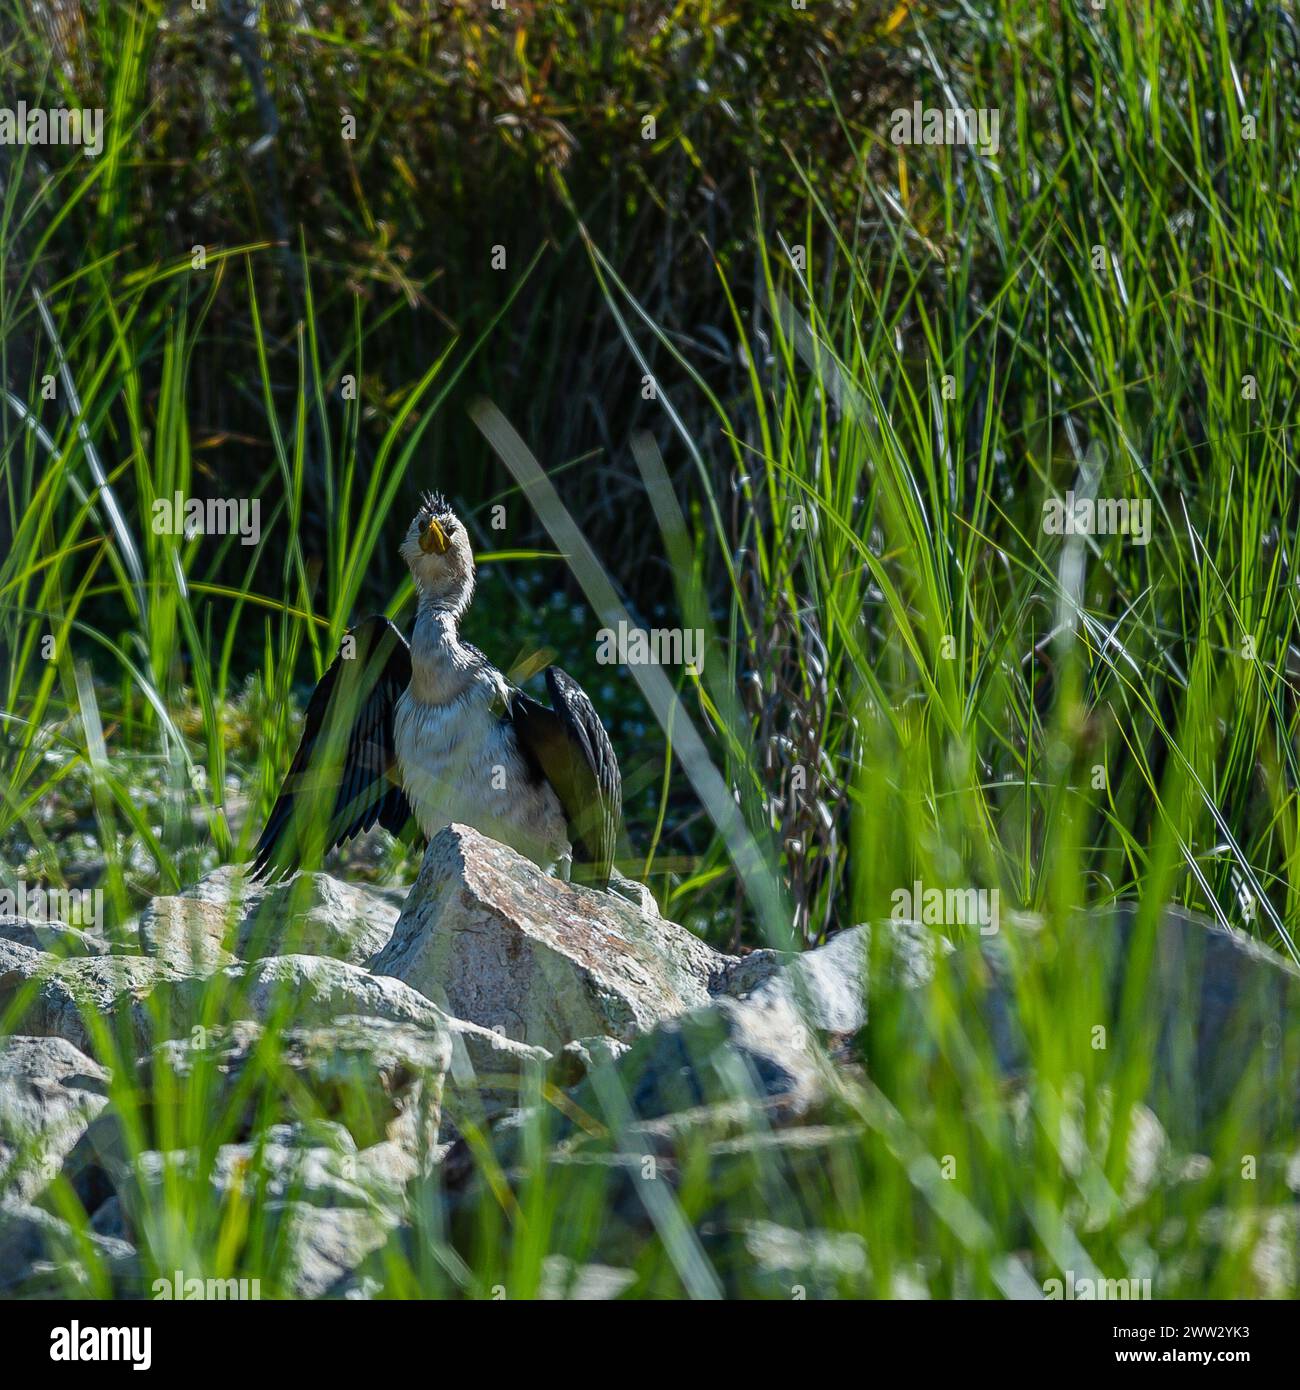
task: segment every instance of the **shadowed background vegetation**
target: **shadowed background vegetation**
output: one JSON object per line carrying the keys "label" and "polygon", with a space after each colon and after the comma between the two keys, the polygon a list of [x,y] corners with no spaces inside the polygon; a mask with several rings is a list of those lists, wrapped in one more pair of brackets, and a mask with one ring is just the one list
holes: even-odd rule
{"label": "shadowed background vegetation", "polygon": [[[304,606],[326,610],[331,629],[387,602],[400,576],[393,537],[422,489],[434,484],[463,505],[488,549],[529,548],[543,533],[466,415],[465,402],[487,392],[563,481],[564,496],[635,613],[671,624],[675,588],[627,445],[639,430],[658,434],[674,477],[717,490],[728,547],[743,545],[733,453],[722,442],[726,424],[694,390],[676,406],[710,465],[705,479],[693,473],[659,400],[646,399],[645,374],[685,380],[672,355],[682,349],[722,401],[744,400],[751,385],[718,269],[729,267],[744,317],[765,339],[763,267],[753,253],[755,194],[789,232],[803,226],[809,206],[794,153],[812,160],[825,196],[846,225],[857,203],[866,130],[913,59],[888,37],[889,12],[859,5],[821,16],[777,6],[524,5],[505,15],[488,5],[213,5],[13,8],[5,61],[13,91],[106,108],[109,149],[98,164],[65,161],[56,180],[37,153],[6,148],[6,371],[24,402],[53,358],[31,291],[48,295],[69,362],[129,363],[129,381],[110,368],[84,403],[100,451],[123,461],[135,443],[155,458],[126,468],[118,489],[140,507],[182,483],[197,495],[281,496],[284,456],[294,457],[292,522]],[[494,627],[472,633],[502,663],[529,644],[555,647],[589,682],[603,676],[603,705],[633,741],[643,736],[648,712],[593,667],[591,623],[570,616],[577,589],[560,565],[486,576]],[[662,818],[665,853],[689,865],[710,843],[674,780],[661,808],[662,767],[649,761],[628,806],[639,846]],[[581,237],[579,218],[667,342],[646,334],[640,363],[623,341]],[[246,551],[231,545],[186,559],[204,581],[279,597],[274,564],[248,572]],[[718,622],[726,625],[727,568],[708,554],[722,537],[702,521],[701,578]],[[348,475],[364,483],[411,446],[359,522],[346,505]],[[341,540],[373,516],[382,529],[340,590]],[[157,458],[161,413],[173,408],[185,461]],[[236,643],[231,679],[247,675],[255,648]],[[486,531],[491,504],[507,503],[504,531]],[[5,438],[23,440],[22,417],[9,414]],[[193,247],[207,248],[207,270],[190,272]],[[54,434],[72,423],[46,406]],[[193,657],[177,643],[181,682]],[[356,401],[344,400],[343,376],[355,378]],[[145,561],[170,569],[162,547]]]}

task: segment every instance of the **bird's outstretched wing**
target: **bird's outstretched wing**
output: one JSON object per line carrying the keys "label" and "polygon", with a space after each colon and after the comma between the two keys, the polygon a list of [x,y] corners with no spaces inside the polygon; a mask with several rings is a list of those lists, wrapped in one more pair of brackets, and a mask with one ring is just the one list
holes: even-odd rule
{"label": "bird's outstretched wing", "polygon": [[308,846],[322,853],[377,823],[397,836],[413,817],[397,772],[394,738],[394,713],[397,700],[411,681],[410,647],[394,624],[382,616],[371,616],[350,631],[308,703],[301,741],[257,847],[251,876],[276,879],[298,867]]}
{"label": "bird's outstretched wing", "polygon": [[583,856],[581,877],[597,887],[607,887],[612,870],[621,815],[621,778],[613,746],[591,702],[580,686],[560,668],[550,665],[545,674],[552,705],[549,709],[523,692],[511,688],[506,711],[521,749],[555,790],[569,823],[571,837]]}

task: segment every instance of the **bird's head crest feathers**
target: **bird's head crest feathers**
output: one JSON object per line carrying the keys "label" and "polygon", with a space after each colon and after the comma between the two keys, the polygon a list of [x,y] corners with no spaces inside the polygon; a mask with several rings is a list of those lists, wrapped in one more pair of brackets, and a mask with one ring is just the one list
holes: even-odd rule
{"label": "bird's head crest feathers", "polygon": [[427,491],[422,495],[420,512],[421,516],[444,516],[451,513],[451,508],[444,495],[439,492]]}

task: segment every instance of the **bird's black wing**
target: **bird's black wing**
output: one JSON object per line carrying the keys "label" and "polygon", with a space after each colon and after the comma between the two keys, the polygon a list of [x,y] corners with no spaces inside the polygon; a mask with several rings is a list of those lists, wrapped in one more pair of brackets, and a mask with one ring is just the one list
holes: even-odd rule
{"label": "bird's black wing", "polygon": [[[297,867],[305,845],[318,842],[321,854],[377,823],[399,836],[413,817],[396,768],[394,717],[396,702],[411,680],[410,648],[397,627],[382,616],[371,616],[352,629],[308,702],[302,739],[256,849],[251,876],[277,878]],[[329,808],[329,824],[319,820]]]}
{"label": "bird's black wing", "polygon": [[546,681],[553,708],[548,708],[519,690],[510,689],[507,712],[522,751],[556,791],[568,821],[572,840],[581,852],[586,872],[582,875],[597,887],[607,887],[612,870],[621,815],[621,778],[613,746],[591,702],[579,685],[561,669],[552,665],[546,669]]}

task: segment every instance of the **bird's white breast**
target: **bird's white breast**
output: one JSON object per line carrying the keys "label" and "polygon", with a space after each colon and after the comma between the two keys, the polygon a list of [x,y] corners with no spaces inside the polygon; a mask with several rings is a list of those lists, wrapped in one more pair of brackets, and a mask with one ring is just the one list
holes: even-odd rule
{"label": "bird's white breast", "polygon": [[454,698],[438,703],[421,700],[408,688],[397,701],[394,730],[396,753],[406,795],[425,835],[430,837],[455,820],[510,845],[549,870],[570,855],[564,812],[550,785],[531,781],[509,724],[492,711],[499,691],[487,671],[474,675]]}

